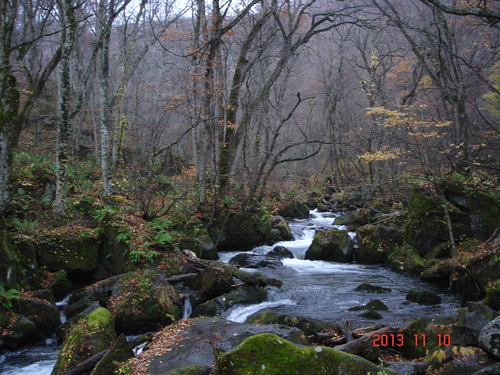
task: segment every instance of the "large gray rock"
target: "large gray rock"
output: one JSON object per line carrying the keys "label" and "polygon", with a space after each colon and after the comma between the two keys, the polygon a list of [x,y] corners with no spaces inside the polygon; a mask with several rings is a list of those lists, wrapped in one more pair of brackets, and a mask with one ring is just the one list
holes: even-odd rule
{"label": "large gray rock", "polygon": [[251,254],[247,253],[241,253],[230,259],[229,264],[235,266],[247,268],[269,268],[274,269],[279,267],[283,265],[283,263],[279,259],[272,257],[264,255]]}
{"label": "large gray rock", "polygon": [[481,348],[495,357],[495,358],[500,359],[500,317],[497,317],[492,321],[485,326],[481,331],[479,337],[479,344]]}
{"label": "large gray rock", "polygon": [[295,328],[285,327],[278,325],[264,325],[258,326],[251,324],[231,322],[223,319],[215,318],[198,319],[182,334],[185,338],[172,347],[168,353],[153,358],[150,362],[147,370],[147,374],[160,374],[164,375],[178,373],[188,368],[198,367],[207,370],[213,366],[215,362],[214,353],[219,353],[226,352],[240,344],[246,338],[261,333],[268,332],[298,344],[307,344],[307,339],[301,331]]}
{"label": "large gray rock", "polygon": [[353,259],[353,243],[347,232],[335,229],[327,230],[326,231],[318,232],[315,235],[312,243],[306,252],[305,259],[316,260],[323,260],[341,262],[351,262]]}

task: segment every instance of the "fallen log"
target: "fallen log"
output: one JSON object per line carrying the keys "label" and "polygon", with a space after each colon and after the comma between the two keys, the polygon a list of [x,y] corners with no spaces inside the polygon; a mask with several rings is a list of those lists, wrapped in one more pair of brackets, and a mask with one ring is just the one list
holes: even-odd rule
{"label": "fallen log", "polygon": [[357,355],[365,351],[374,347],[373,342],[373,336],[377,334],[379,335],[386,334],[395,334],[398,332],[398,328],[389,327],[385,327],[378,330],[370,332],[363,336],[359,338],[342,345],[337,346],[334,348],[344,352]]}
{"label": "fallen log", "polygon": [[196,277],[198,274],[199,273],[186,273],[188,274],[175,275],[167,278],[166,281],[170,283],[180,282],[183,281]]}

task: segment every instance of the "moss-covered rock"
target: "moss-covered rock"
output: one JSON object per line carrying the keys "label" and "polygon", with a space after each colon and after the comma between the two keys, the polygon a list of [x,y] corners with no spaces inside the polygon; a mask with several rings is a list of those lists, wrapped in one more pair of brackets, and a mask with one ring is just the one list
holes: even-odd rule
{"label": "moss-covered rock", "polygon": [[59,309],[53,304],[42,300],[27,298],[19,298],[14,301],[14,310],[36,324],[37,328],[43,335],[51,335],[61,323]]}
{"label": "moss-covered rock", "polygon": [[265,242],[270,238],[271,230],[271,223],[266,213],[262,210],[255,211],[251,210],[221,213],[217,216],[212,226],[209,230],[210,237],[216,245],[218,250],[222,251],[247,250]]}
{"label": "moss-covered rock", "polygon": [[359,285],[353,290],[358,291],[363,291],[371,293],[379,294],[380,293],[387,293],[392,292],[390,288],[381,287],[379,286],[366,283],[364,283]]}
{"label": "moss-covered rock", "polygon": [[349,262],[353,260],[353,243],[347,232],[335,229],[333,229],[315,233],[313,241],[309,248],[306,250],[305,259],[316,260],[324,260],[340,262]]}
{"label": "moss-covered rock", "polygon": [[[300,347],[273,334],[263,333],[247,338],[238,347],[222,355],[216,367],[216,374],[231,375],[256,375],[260,374],[271,375],[316,375],[323,374],[327,375],[346,374],[367,374],[371,372],[375,374],[384,369],[360,357],[331,348],[318,346],[314,347]],[[392,371],[385,369],[386,374],[396,374]]]}
{"label": "moss-covered rock", "polygon": [[428,354],[432,355],[437,349],[443,349],[439,345],[439,338],[438,334],[444,337],[443,335],[451,335],[453,331],[452,325],[439,324],[431,320],[432,319],[422,317],[408,324],[405,331],[404,344],[402,350],[407,357],[412,358],[417,358],[426,356]]}
{"label": "moss-covered rock", "polygon": [[22,345],[32,344],[35,341],[41,338],[40,334],[35,323],[23,316],[18,314],[9,314],[10,319],[5,326],[6,331],[2,330],[2,334],[0,337],[1,341],[5,341],[6,347],[12,349],[14,349]]}
{"label": "moss-covered rock", "polygon": [[90,313],[88,316],[80,320],[71,330],[64,342],[59,353],[57,361],[52,373],[52,375],[63,375],[69,368],[98,353],[111,347],[116,339],[116,334],[114,328],[114,319],[108,310],[104,308],[98,308]]}
{"label": "moss-covered rock", "polygon": [[96,270],[99,262],[99,242],[93,233],[85,227],[76,227],[72,227],[68,232],[64,232],[69,228],[59,228],[46,233],[38,238],[37,257],[39,265],[50,271],[64,270],[69,273],[74,272],[92,272]]}
{"label": "moss-covered rock", "polygon": [[248,253],[241,253],[230,259],[229,264],[234,266],[248,268],[267,268],[276,269],[284,264],[277,258],[265,255],[252,254]]}
{"label": "moss-covered rock", "polygon": [[406,301],[407,300],[421,304],[425,305],[429,305],[440,304],[441,302],[441,297],[433,291],[427,290],[419,291],[421,290],[411,290],[407,293],[406,297]]}
{"label": "moss-covered rock", "polygon": [[194,290],[201,291],[210,299],[231,291],[233,283],[233,276],[231,268],[220,263],[220,266],[210,266],[198,273],[196,277],[185,282],[184,285]]}
{"label": "moss-covered rock", "polygon": [[308,218],[309,216],[310,210],[306,203],[298,201],[292,201],[283,207],[279,209],[278,214],[286,218]]}
{"label": "moss-covered rock", "polygon": [[273,228],[275,228],[279,230],[281,236],[281,240],[285,241],[289,241],[294,239],[293,235],[289,226],[287,222],[283,220],[273,225]]}
{"label": "moss-covered rock", "polygon": [[298,315],[292,315],[282,314],[272,310],[255,314],[246,319],[246,323],[261,324],[279,324],[300,329],[306,336],[310,336],[323,330],[335,328],[338,329],[336,325],[320,320]]}
{"label": "moss-covered rock", "polygon": [[125,335],[121,334],[115,342],[112,347],[97,364],[92,371],[90,375],[105,375],[116,374],[121,364],[134,356],[133,352],[129,345]]}
{"label": "moss-covered rock", "polygon": [[73,282],[69,279],[67,273],[62,270],[57,272],[53,275],[49,284],[48,288],[54,296],[56,300],[61,300],[72,290],[74,286]]}
{"label": "moss-covered rock", "polygon": [[363,263],[384,263],[394,247],[401,244],[401,235],[396,229],[382,225],[364,225],[356,230],[358,237],[358,248],[356,251],[356,260]]}
{"label": "moss-covered rock", "polygon": [[377,310],[381,311],[385,310],[389,310],[389,309],[383,302],[378,299],[376,299],[371,301],[367,304],[362,306],[356,306],[349,309],[350,311],[367,310]]}
{"label": "moss-covered rock", "polygon": [[[450,241],[450,235],[445,217],[445,212],[444,207],[445,201],[443,197],[440,197],[434,185],[430,183],[423,183],[413,190],[408,207],[407,219],[404,226],[404,242],[414,247],[422,257],[438,246]],[[454,238],[457,242],[460,238],[472,237],[473,233],[470,227],[468,214],[460,210],[450,202],[446,202],[452,225]]]}
{"label": "moss-covered rock", "polygon": [[266,254],[266,255],[271,256],[278,258],[289,258],[293,259],[294,257],[294,255],[290,250],[283,246],[275,246],[271,251]]}
{"label": "moss-covered rock", "polygon": [[4,285],[6,289],[18,288],[20,284],[24,279],[23,274],[23,269],[19,259],[19,257],[16,253],[12,243],[7,236],[3,235],[0,238],[0,282]]}
{"label": "moss-covered rock", "polygon": [[143,327],[160,323],[166,323],[181,317],[181,305],[178,294],[174,288],[166,281],[161,277],[157,271],[147,269],[127,274],[114,285],[112,295],[108,302],[108,307],[113,315],[115,315],[117,331],[129,334],[135,333]]}
{"label": "moss-covered rock", "polygon": [[390,266],[393,271],[400,272],[407,272],[413,274],[418,274],[424,270],[425,263],[421,256],[414,247],[407,245],[396,247],[393,252],[389,255],[388,260]]}

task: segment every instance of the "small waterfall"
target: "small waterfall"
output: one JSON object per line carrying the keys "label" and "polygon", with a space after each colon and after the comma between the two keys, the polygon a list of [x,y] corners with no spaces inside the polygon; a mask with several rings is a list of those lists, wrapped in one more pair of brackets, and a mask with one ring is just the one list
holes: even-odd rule
{"label": "small waterfall", "polygon": [[184,298],[182,315],[182,319],[186,319],[186,318],[190,317],[190,316],[192,312],[192,306],[189,297],[189,295],[185,295]]}
{"label": "small waterfall", "polygon": [[59,308],[60,312],[60,315],[61,323],[65,323],[67,320],[67,318],[65,312],[67,305],[68,307],[69,301],[73,293],[69,293],[69,294],[65,296],[62,300],[55,303],[55,305]]}

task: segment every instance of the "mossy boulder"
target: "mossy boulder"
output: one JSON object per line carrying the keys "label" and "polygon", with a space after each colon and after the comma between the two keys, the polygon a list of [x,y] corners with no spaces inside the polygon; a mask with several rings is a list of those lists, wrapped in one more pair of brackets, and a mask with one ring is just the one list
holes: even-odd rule
{"label": "mossy boulder", "polygon": [[112,225],[108,223],[102,227],[102,234],[99,238],[99,243],[98,264],[93,275],[94,279],[99,280],[107,278],[114,275],[131,271],[134,269],[133,261],[132,263],[127,255],[130,253],[130,243],[121,239],[121,236],[129,229],[125,229],[117,225]]}
{"label": "mossy boulder", "polygon": [[388,257],[388,262],[392,270],[396,272],[407,272],[413,274],[418,274],[424,270],[425,263],[420,254],[413,246],[407,244],[405,245],[396,247],[393,251]]}
{"label": "mossy boulder", "polygon": [[121,364],[134,356],[132,349],[130,347],[125,335],[121,334],[115,342],[112,347],[97,364],[92,371],[90,375],[107,375],[119,373],[118,370]]}
{"label": "mossy boulder", "polygon": [[[238,347],[222,355],[216,367],[216,374],[231,375],[263,374],[268,375],[314,375],[359,374],[376,373],[384,369],[360,357],[331,348],[319,346],[311,347],[304,347],[298,346],[280,337],[270,333],[262,333],[245,339]],[[392,371],[385,369],[386,374],[396,374]]]}
{"label": "mossy boulder", "polygon": [[439,295],[432,291],[428,290],[411,290],[407,293],[406,297],[406,301],[407,300],[418,303],[419,304],[427,305],[431,305],[440,304],[441,302],[441,298]]}
{"label": "mossy boulder", "polygon": [[273,225],[273,228],[278,229],[280,233],[281,237],[280,240],[287,241],[293,240],[294,238],[290,228],[287,222],[283,220]]}
{"label": "mossy boulder", "polygon": [[51,375],[63,375],[68,369],[98,353],[110,348],[116,340],[116,335],[114,327],[114,320],[110,312],[106,309],[101,307],[94,310],[86,317],[82,319],[71,329],[64,342],[59,353],[57,361]]}
{"label": "mossy boulder", "polygon": [[[41,338],[40,334],[35,323],[23,316],[15,313],[11,313],[3,318],[5,319],[8,315],[9,321],[3,323],[5,326],[6,330],[2,330],[0,336],[0,343],[5,342],[5,347],[11,349],[15,349],[20,346],[30,344]],[[0,345],[1,348],[4,345]]]}
{"label": "mossy boulder", "polygon": [[179,245],[181,249],[185,249],[193,251],[199,259],[218,260],[217,248],[206,230],[202,230],[204,231],[195,238],[191,234],[181,239]]}
{"label": "mossy boulder", "polygon": [[260,324],[279,324],[300,329],[306,336],[310,336],[323,330],[335,328],[338,329],[337,325],[316,319],[298,315],[289,315],[276,312],[277,311],[266,311],[255,314],[247,318],[246,323]]}
{"label": "mossy boulder", "polygon": [[384,263],[386,259],[391,253],[394,247],[401,244],[401,234],[396,229],[382,225],[364,225],[356,230],[358,237],[358,248],[356,251],[356,260],[362,263]]}
{"label": "mossy boulder", "polygon": [[368,304],[360,306],[356,306],[349,309],[350,311],[367,310],[379,310],[377,311],[389,310],[389,309],[383,302],[378,299],[377,299],[370,301]]}
{"label": "mossy boulder", "polygon": [[27,298],[18,298],[13,302],[14,310],[36,324],[38,330],[44,335],[50,335],[54,333],[56,329],[61,323],[60,314],[59,310],[55,305],[43,300]]}
{"label": "mossy boulder", "polygon": [[22,278],[24,284],[34,290],[41,288],[41,279],[40,268],[37,260],[36,241],[34,237],[30,235],[22,234],[19,233],[13,236],[13,246],[19,264],[22,269]]}
{"label": "mossy boulder", "polygon": [[94,233],[85,227],[74,226],[69,228],[58,228],[46,233],[38,238],[37,254],[38,264],[50,271],[64,270],[70,274],[73,272],[93,272],[97,269],[99,262],[99,249],[100,245]]}
{"label": "mossy boulder", "polygon": [[335,229],[325,230],[327,231],[316,232],[312,243],[306,252],[305,259],[314,260],[323,260],[341,262],[349,262],[353,260],[353,242],[347,232]]}
{"label": "mossy boulder", "polygon": [[209,231],[210,236],[212,240],[216,245],[218,250],[223,251],[248,250],[258,245],[266,242],[271,236],[271,223],[266,213],[262,210],[252,210],[248,210],[233,212],[224,212],[218,215]]}
{"label": "mossy boulder", "polygon": [[310,209],[306,203],[298,201],[292,201],[283,207],[278,210],[278,214],[286,218],[308,218],[310,213]]}
{"label": "mossy boulder", "polygon": [[404,333],[404,346],[401,348],[405,356],[412,358],[424,357],[428,353],[432,354],[435,350],[440,349],[438,339],[438,334],[443,335],[447,334],[451,335],[453,331],[453,326],[451,325],[438,324],[431,319],[422,317],[415,320],[408,324]]}
{"label": "mossy boulder", "polygon": [[337,225],[362,226],[372,223],[375,212],[369,208],[364,207],[353,210],[334,219],[334,224]]}
{"label": "mossy boulder", "polygon": [[54,296],[56,300],[62,300],[74,287],[73,282],[69,279],[67,273],[62,270],[55,273],[51,278],[48,288]]}
{"label": "mossy boulder", "polygon": [[445,217],[445,212],[444,205],[446,201],[448,211],[452,225],[454,238],[457,242],[460,238],[472,237],[473,233],[470,227],[468,214],[460,210],[450,202],[444,200],[439,194],[433,184],[429,183],[423,183],[412,191],[408,207],[407,219],[404,225],[404,242],[414,247],[422,257],[430,252],[437,246],[441,245],[450,241],[450,235]]}
{"label": "mossy boulder", "polygon": [[230,292],[234,283],[233,280],[233,274],[231,268],[221,264],[216,266],[210,266],[198,273],[196,277],[185,282],[184,285],[194,290],[200,291],[204,293],[209,300],[222,294]]}
{"label": "mossy boulder", "polygon": [[19,260],[19,257],[15,251],[12,243],[7,236],[0,236],[0,283],[3,284],[6,289],[18,288],[20,284],[24,279],[23,272],[23,268]]}
{"label": "mossy boulder", "polygon": [[479,341],[480,347],[484,350],[489,353],[498,360],[500,360],[500,317],[497,317],[486,325],[481,331],[479,337]]}
{"label": "mossy boulder", "polygon": [[171,322],[173,319],[180,318],[181,314],[181,305],[178,294],[174,288],[166,281],[163,279],[157,271],[147,269],[130,273],[123,277],[114,285],[112,294],[108,302],[108,307],[116,320],[116,327],[118,332],[129,334],[137,333],[140,329],[154,325]]}

